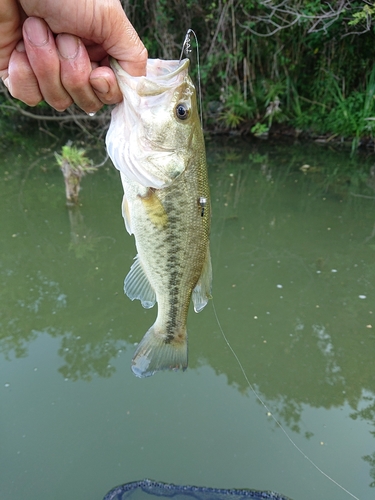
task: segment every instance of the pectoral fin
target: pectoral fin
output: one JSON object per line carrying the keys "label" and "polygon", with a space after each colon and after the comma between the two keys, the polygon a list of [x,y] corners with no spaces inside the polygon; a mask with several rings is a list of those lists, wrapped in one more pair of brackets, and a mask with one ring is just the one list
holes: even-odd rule
{"label": "pectoral fin", "polygon": [[124,282],[124,291],[131,300],[139,299],[141,301],[143,308],[150,308],[154,306],[156,301],[156,295],[146,275],[141,263],[138,255],[137,255]]}
{"label": "pectoral fin", "polygon": [[141,200],[146,211],[147,216],[154,225],[160,228],[164,227],[168,221],[168,217],[164,207],[157,195],[153,189],[149,189],[147,195],[141,197]]}
{"label": "pectoral fin", "polygon": [[206,257],[203,267],[201,275],[194,290],[193,289],[192,298],[195,312],[200,312],[206,305],[209,299],[212,298],[211,292],[212,286],[212,269],[210,251],[208,245]]}

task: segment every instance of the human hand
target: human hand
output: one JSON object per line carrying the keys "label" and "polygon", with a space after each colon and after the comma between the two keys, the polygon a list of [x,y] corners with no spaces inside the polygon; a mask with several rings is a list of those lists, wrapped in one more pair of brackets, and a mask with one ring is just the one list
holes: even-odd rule
{"label": "human hand", "polygon": [[57,110],[63,111],[74,102],[89,114],[95,112],[105,104],[112,104],[120,101],[122,96],[114,74],[108,66],[108,55],[113,56],[127,72],[135,76],[145,74],[147,52],[134,29],[127,18],[118,0],[66,0],[59,2],[52,0],[0,0],[0,74],[12,95],[29,105],[33,106],[44,100]]}

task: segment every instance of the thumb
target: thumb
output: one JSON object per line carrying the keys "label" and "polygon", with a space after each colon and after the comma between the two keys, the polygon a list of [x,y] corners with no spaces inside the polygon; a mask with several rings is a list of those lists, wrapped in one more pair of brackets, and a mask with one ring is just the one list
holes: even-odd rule
{"label": "thumb", "polygon": [[107,53],[118,61],[122,68],[128,73],[133,76],[141,76],[146,75],[146,67],[148,55],[147,50],[138,35],[136,31],[128,19],[121,7],[122,15],[117,16],[111,20],[109,18],[109,30],[108,37],[104,39],[102,46]]}

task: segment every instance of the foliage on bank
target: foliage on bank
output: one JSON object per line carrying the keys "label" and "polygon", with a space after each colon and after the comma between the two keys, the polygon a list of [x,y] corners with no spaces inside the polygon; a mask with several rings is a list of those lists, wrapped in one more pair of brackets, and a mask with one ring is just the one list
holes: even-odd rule
{"label": "foliage on bank", "polygon": [[[148,49],[150,58],[158,57],[167,59],[179,57],[184,36],[188,28],[193,28],[199,39],[200,69],[205,127],[218,133],[232,130],[259,135],[266,135],[275,129],[331,138],[352,140],[353,148],[366,141],[372,143],[375,132],[375,66],[373,18],[375,14],[375,3],[368,1],[346,1],[322,2],[315,0],[240,0],[141,0],[123,0],[124,8]],[[90,132],[98,119],[91,120],[75,110],[70,110],[72,116],[67,122],[73,122]],[[2,96],[2,113],[12,113],[11,106]],[[192,41],[192,72],[197,77],[197,65],[194,61],[196,52]],[[101,114],[102,123],[109,119],[108,110]],[[43,114],[51,110],[34,111]]]}

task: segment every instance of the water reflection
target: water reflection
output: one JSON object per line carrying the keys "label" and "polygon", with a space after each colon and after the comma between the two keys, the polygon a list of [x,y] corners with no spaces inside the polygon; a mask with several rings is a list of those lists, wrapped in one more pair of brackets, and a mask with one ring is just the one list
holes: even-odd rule
{"label": "water reflection", "polygon": [[[362,419],[375,427],[375,381],[373,368],[375,331],[374,309],[375,243],[374,189],[370,165],[363,161],[353,173],[350,166],[355,161],[344,154],[308,147],[270,147],[262,143],[252,145],[208,146],[213,206],[212,251],[214,274],[214,302],[220,321],[252,384],[285,426],[311,440],[315,435],[303,423],[304,408],[330,409],[350,405],[352,419]],[[152,322],[156,310],[146,311],[122,295],[122,284],[135,253],[134,244],[125,231],[120,211],[121,187],[114,169],[103,170],[83,182],[82,208],[66,210],[63,187],[58,169],[36,169],[24,175],[25,157],[13,163],[12,177],[6,159],[0,169],[4,181],[1,186],[0,208],[5,217],[1,227],[1,248],[0,271],[3,285],[0,291],[0,351],[8,359],[25,357],[32,342],[43,333],[59,340],[58,354],[63,363],[55,368],[65,380],[89,380],[96,376],[107,378],[115,373],[114,361],[122,351],[131,350]],[[240,369],[224,342],[211,307],[199,315],[191,314],[188,322],[190,346],[189,370],[208,364],[218,374],[224,374],[229,384],[245,395],[249,390]],[[366,453],[362,458],[368,465],[375,486],[375,453]]]}

